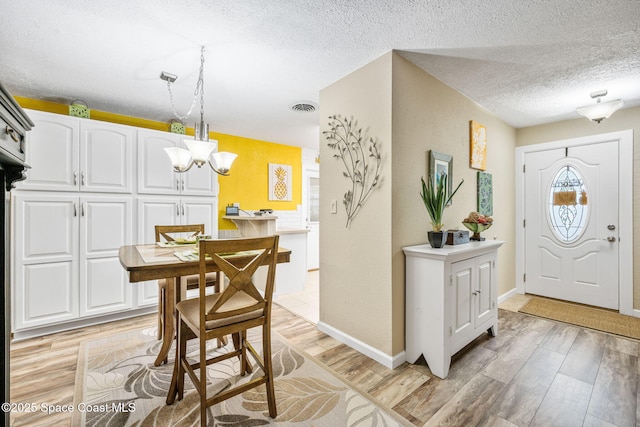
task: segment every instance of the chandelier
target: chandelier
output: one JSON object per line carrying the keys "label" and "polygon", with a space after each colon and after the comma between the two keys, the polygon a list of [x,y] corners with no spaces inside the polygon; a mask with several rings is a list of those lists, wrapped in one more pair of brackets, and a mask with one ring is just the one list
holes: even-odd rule
{"label": "chandelier", "polygon": [[199,94],[200,100],[200,123],[195,122],[194,131],[194,139],[184,140],[187,149],[176,147],[164,148],[171,161],[174,171],[180,173],[188,171],[194,164],[199,168],[206,164],[210,166],[213,171],[220,175],[228,176],[231,166],[237,155],[233,153],[225,152],[213,152],[217,147],[218,140],[209,141],[209,125],[204,122],[204,80],[203,76],[204,66],[204,45],[201,50],[199,75],[191,107],[187,113],[183,116],[178,115],[175,108],[171,87],[171,83],[175,82],[178,76],[162,71],[160,78],[166,81],[173,110],[174,115],[181,120],[188,118],[192,111],[195,105]]}

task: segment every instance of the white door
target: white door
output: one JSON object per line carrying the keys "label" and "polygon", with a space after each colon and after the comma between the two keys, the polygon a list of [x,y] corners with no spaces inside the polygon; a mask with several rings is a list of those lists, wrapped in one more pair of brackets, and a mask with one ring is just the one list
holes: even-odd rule
{"label": "white door", "polygon": [[19,183],[15,188],[22,189],[64,191],[77,191],[79,183],[79,119],[61,115],[28,110],[28,113],[35,123],[34,129],[27,133],[26,148],[26,162],[31,166],[27,171],[27,179]]}
{"label": "white door", "polygon": [[131,193],[133,188],[133,145],[134,131],[131,127],[96,121],[81,121],[80,176],[81,191],[109,192],[118,193]]}
{"label": "white door", "polygon": [[99,314],[132,308],[133,285],[129,281],[126,273],[119,263],[118,253],[121,246],[131,244],[132,228],[132,216],[131,199],[126,197],[98,196],[80,198],[80,312],[81,316]]}
{"label": "white door", "polygon": [[525,237],[525,292],[549,297],[613,309],[618,309],[619,301],[618,259],[619,255],[618,184],[618,140],[584,145],[525,153],[525,196],[524,201]]}
{"label": "white door", "polygon": [[149,130],[138,130],[137,134],[138,176],[138,193],[143,194],[180,195],[181,181],[179,175],[173,171],[171,162],[164,149],[179,146],[180,142],[176,137],[170,134]]}
{"label": "white door", "polygon": [[15,246],[13,274],[13,307],[14,325],[16,330],[76,319],[79,315],[77,286],[79,214],[78,198],[66,195],[50,195],[37,192],[22,192],[13,196],[15,227]]}
{"label": "white door", "polygon": [[320,201],[319,192],[320,188],[319,175],[318,171],[309,171],[307,177],[307,182],[306,219],[307,227],[309,230],[307,238],[307,270],[315,270],[319,268],[319,219]]}

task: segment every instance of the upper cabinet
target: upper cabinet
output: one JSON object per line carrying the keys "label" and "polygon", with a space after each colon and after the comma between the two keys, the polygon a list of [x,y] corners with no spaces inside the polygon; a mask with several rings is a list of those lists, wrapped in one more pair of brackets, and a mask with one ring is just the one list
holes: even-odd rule
{"label": "upper cabinet", "polygon": [[27,179],[16,187],[21,189],[54,191],[85,191],[115,193],[131,193],[133,189],[133,157],[134,131],[132,127],[31,110],[28,113],[36,125],[28,135],[26,157],[26,161],[30,168],[27,172]]}
{"label": "upper cabinet", "polygon": [[183,135],[150,130],[137,130],[138,179],[137,190],[138,194],[212,196],[217,195],[217,176],[208,165],[201,168],[195,166],[186,173],[174,173],[170,160],[163,148],[172,147],[185,147],[183,139],[190,137]]}

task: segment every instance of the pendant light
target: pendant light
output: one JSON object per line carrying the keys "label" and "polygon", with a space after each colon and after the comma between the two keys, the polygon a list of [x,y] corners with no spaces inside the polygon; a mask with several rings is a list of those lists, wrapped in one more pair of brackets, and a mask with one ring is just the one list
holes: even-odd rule
{"label": "pendant light", "polygon": [[178,76],[162,71],[160,78],[166,81],[174,114],[177,118],[182,120],[187,118],[191,113],[196,102],[198,95],[200,96],[200,123],[195,123],[194,130],[194,139],[184,140],[187,149],[174,147],[164,149],[171,161],[174,171],[180,173],[188,171],[194,164],[199,168],[207,163],[215,173],[228,177],[231,166],[237,155],[232,153],[224,152],[220,152],[212,153],[217,147],[218,140],[209,141],[209,125],[204,122],[204,83],[203,79],[204,61],[204,45],[201,49],[201,60],[198,80],[194,94],[194,99],[188,113],[184,116],[179,116],[176,112],[171,89],[171,83],[175,82]]}

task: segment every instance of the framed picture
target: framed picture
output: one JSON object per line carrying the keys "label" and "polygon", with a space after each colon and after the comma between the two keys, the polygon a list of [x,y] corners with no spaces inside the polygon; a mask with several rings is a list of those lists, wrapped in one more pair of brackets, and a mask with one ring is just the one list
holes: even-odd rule
{"label": "framed picture", "polygon": [[452,190],[453,157],[450,155],[440,153],[430,150],[429,159],[429,179],[433,181],[434,187],[438,185],[443,174],[447,176],[447,187],[448,185],[447,193],[450,194]]}
{"label": "framed picture", "polygon": [[277,164],[269,163],[269,201],[292,201],[292,165]]}
{"label": "framed picture", "polygon": [[477,212],[483,215],[489,216],[493,215],[493,206],[492,175],[489,173],[478,171],[477,176]]}
{"label": "framed picture", "polygon": [[482,170],[482,171],[486,170],[486,153],[487,145],[486,126],[472,120],[470,122],[470,167],[474,169]]}

